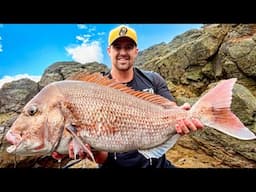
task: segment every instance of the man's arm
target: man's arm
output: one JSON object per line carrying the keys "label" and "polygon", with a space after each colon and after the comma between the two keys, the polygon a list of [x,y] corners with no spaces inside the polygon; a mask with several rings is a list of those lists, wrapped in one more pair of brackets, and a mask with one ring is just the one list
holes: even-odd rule
{"label": "man's arm", "polygon": [[[205,126],[197,119],[184,119],[180,121],[175,125],[175,126],[177,133],[182,134],[187,134],[191,131],[195,131],[199,129],[201,129]],[[174,102],[175,102],[175,100],[170,91],[168,88],[167,84],[163,77],[158,74],[159,73],[154,73],[154,84],[156,92],[155,93],[160,95]],[[191,107],[189,103],[184,103],[180,108],[185,110],[189,110]]]}
{"label": "man's arm", "polygon": [[175,98],[172,95],[169,89],[168,88],[167,84],[163,77],[159,74],[155,72],[153,72],[153,87],[154,85],[155,94],[161,95],[162,96],[170,100],[171,101],[176,102]]}

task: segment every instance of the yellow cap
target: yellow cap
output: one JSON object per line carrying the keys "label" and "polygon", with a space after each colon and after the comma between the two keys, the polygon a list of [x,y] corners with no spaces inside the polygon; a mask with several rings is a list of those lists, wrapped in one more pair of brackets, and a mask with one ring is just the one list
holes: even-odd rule
{"label": "yellow cap", "polygon": [[117,27],[110,31],[109,35],[108,44],[109,46],[116,40],[121,37],[127,37],[133,40],[136,44],[137,46],[137,38],[136,31],[133,29],[125,25],[121,25]]}

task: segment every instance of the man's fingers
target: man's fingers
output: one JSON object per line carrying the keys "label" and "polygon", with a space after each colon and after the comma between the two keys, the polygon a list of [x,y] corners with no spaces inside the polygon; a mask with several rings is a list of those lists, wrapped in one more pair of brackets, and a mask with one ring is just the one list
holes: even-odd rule
{"label": "man's fingers", "polygon": [[176,132],[179,134],[187,134],[191,131],[195,131],[199,129],[202,129],[204,126],[198,119],[194,118],[190,119],[192,120],[188,119],[179,120],[175,126]]}
{"label": "man's fingers", "polygon": [[197,129],[197,128],[192,121],[185,119],[184,122],[187,128],[193,131],[196,131]]}
{"label": "man's fingers", "polygon": [[106,160],[108,156],[108,152],[104,151],[95,151],[94,153],[95,161],[99,164],[103,164]]}
{"label": "man's fingers", "polygon": [[184,120],[180,120],[179,122],[178,120],[179,127],[181,128],[182,132],[183,133],[188,134],[190,132],[185,123],[184,124]]}
{"label": "man's fingers", "polygon": [[73,142],[70,142],[69,145],[69,151],[68,149],[69,153],[69,157],[73,159],[74,159],[74,149]]}
{"label": "man's fingers", "polygon": [[183,134],[182,131],[182,130],[179,124],[177,124],[175,125],[176,131],[178,134]]}
{"label": "man's fingers", "polygon": [[197,129],[201,129],[204,128],[204,125],[201,123],[202,122],[197,119],[196,118],[192,118],[192,122],[193,122]]}
{"label": "man's fingers", "polygon": [[63,159],[66,155],[60,154],[59,153],[54,151],[54,153],[53,151],[51,155],[54,159],[59,160]]}

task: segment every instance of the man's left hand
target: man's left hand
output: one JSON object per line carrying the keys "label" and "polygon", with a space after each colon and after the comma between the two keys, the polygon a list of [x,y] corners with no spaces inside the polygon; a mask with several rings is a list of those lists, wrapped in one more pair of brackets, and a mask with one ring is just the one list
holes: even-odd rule
{"label": "man's left hand", "polygon": [[[190,133],[190,131],[196,131],[196,130],[204,128],[204,126],[200,121],[200,120],[193,118],[189,119],[187,119],[179,120],[175,126],[177,133],[181,134],[182,135]],[[191,107],[189,103],[184,103],[180,108],[185,110],[189,110]]]}

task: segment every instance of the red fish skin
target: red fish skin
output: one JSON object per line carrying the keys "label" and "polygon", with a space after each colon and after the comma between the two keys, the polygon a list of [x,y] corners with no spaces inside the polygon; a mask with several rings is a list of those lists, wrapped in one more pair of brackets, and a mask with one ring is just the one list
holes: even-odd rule
{"label": "red fish skin", "polygon": [[[9,148],[9,152],[22,155],[41,154],[50,154],[54,151],[63,154],[68,154],[70,142],[74,139],[70,133],[65,128],[71,125],[77,128],[77,136],[81,139],[83,143],[88,144],[96,150],[114,152],[123,152],[133,150],[142,150],[151,149],[161,145],[177,134],[175,126],[180,119],[197,118],[205,125],[210,126],[218,130],[235,137],[246,140],[255,139],[255,135],[231,112],[230,107],[232,96],[232,89],[235,83],[236,79],[230,79],[222,81],[196,102],[189,111],[184,110],[161,97],[147,93],[143,93],[129,89],[123,85],[118,85],[104,81],[104,85],[97,82],[89,82],[73,80],[68,80],[51,83],[40,92],[25,106],[23,111],[14,123],[6,135],[6,139],[14,145],[17,149]],[[29,114],[36,108],[34,115]],[[10,136],[19,135],[16,139]],[[223,117],[229,120],[223,122]],[[219,95],[221,91],[221,98]],[[41,148],[37,149],[39,145]]]}

